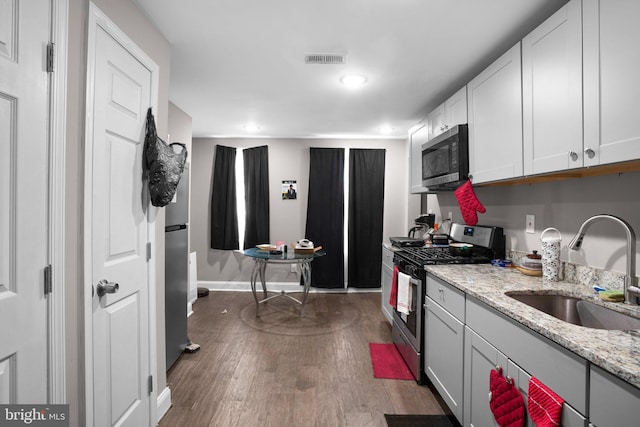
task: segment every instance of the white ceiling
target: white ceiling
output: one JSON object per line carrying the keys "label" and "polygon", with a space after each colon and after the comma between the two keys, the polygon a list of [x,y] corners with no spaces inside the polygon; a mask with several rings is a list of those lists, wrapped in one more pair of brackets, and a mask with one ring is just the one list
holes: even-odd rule
{"label": "white ceiling", "polygon": [[[249,137],[243,126],[251,121],[261,127],[253,136],[285,138],[319,138],[380,137],[379,128],[386,124],[396,129],[385,138],[406,138],[408,130],[425,117],[428,112],[463,85],[563,4],[567,0],[184,0],[134,0],[171,44],[170,100],[193,118],[193,137]],[[305,65],[304,56],[310,53],[338,53],[347,55],[346,65]],[[358,90],[346,90],[338,79],[348,71],[368,75],[368,83]]]}

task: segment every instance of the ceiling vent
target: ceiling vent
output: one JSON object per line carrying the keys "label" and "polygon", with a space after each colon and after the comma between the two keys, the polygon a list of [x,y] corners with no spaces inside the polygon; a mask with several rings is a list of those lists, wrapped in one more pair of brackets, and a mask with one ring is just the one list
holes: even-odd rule
{"label": "ceiling vent", "polygon": [[305,64],[345,64],[347,59],[345,54],[306,54],[305,57]]}

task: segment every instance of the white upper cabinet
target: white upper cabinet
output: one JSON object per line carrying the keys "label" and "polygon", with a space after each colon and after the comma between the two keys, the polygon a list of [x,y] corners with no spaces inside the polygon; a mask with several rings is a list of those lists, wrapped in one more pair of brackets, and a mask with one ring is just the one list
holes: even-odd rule
{"label": "white upper cabinet", "polygon": [[583,166],[582,107],[582,19],[581,0],[572,0],[553,15],[522,40],[523,127],[524,175],[564,170]]}
{"label": "white upper cabinet", "polygon": [[422,144],[428,141],[428,125],[422,125],[416,129],[409,135],[410,149],[410,193],[422,193],[429,190],[422,185]]}
{"label": "white upper cabinet", "polygon": [[454,126],[467,123],[467,88],[465,86],[458,91],[435,109],[428,115],[427,120],[429,128],[429,134],[428,138],[431,139],[448,130]]}
{"label": "white upper cabinet", "polygon": [[640,16],[640,0],[584,0],[583,8],[584,78],[584,165],[588,166],[618,162],[640,158],[640,79],[637,74],[640,67],[640,26],[637,21]]}
{"label": "white upper cabinet", "polygon": [[468,107],[470,176],[474,184],[523,176],[522,111],[521,46],[518,42],[514,47],[505,53],[467,85]]}

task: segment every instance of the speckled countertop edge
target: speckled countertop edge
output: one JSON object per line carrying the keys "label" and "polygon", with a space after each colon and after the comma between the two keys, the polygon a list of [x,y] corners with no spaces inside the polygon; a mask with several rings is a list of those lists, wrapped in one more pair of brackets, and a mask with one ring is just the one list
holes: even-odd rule
{"label": "speckled countertop edge", "polygon": [[489,265],[438,265],[425,267],[427,271],[516,321],[618,377],[640,388],[640,330],[628,331],[611,331],[588,328],[566,323],[505,295],[509,291],[531,291],[542,294],[552,291],[589,300],[612,309],[640,317],[640,307],[617,303],[609,303],[601,301],[589,286],[565,281],[555,282],[546,282],[540,277],[527,276],[512,268],[502,268]]}

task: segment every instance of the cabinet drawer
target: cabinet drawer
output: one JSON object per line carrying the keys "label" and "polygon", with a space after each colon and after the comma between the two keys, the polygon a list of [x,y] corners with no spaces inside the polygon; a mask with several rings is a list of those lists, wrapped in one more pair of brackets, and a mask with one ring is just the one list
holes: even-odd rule
{"label": "cabinet drawer", "polygon": [[389,249],[383,245],[382,254],[382,264],[387,267],[393,269],[393,261],[394,251],[390,249]]}
{"label": "cabinet drawer", "polygon": [[428,274],[427,277],[426,295],[439,304],[459,320],[464,323],[465,321],[465,293],[441,280],[433,276]]}
{"label": "cabinet drawer", "polygon": [[546,338],[501,314],[471,297],[466,300],[466,313],[467,325],[488,341],[526,371],[533,375],[563,398],[567,403],[583,414],[587,414],[587,393],[588,363],[583,359]]}

